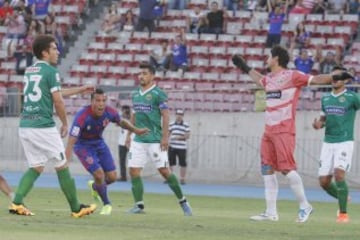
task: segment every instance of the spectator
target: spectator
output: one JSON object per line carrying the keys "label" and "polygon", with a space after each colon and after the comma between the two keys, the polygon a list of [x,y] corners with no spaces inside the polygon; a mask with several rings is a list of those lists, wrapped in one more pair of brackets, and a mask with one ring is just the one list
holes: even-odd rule
{"label": "spectator", "polygon": [[117,6],[114,2],[108,9],[108,11],[105,16],[104,19],[103,26],[102,24],[102,29],[106,34],[110,33],[117,28],[121,29],[120,28],[121,22],[121,17],[118,12],[117,7]]}
{"label": "spectator", "polygon": [[169,46],[169,41],[167,40],[163,40],[161,41],[161,45],[159,48],[151,50],[150,53],[150,63],[153,67],[159,71],[161,71],[169,68],[169,58],[171,54],[171,52]]}
{"label": "spectator", "polygon": [[294,60],[294,64],[297,70],[298,70],[306,74],[310,74],[311,71],[314,65],[314,61],[311,56],[309,56],[308,50],[304,49],[302,49],[299,56],[297,56]]}
{"label": "spectator", "polygon": [[154,6],[153,11],[155,17],[156,23],[156,27],[159,27],[161,18],[163,17],[165,9],[165,3],[166,5],[165,1],[162,1],[158,0],[156,5]]}
{"label": "spectator", "polygon": [[350,14],[356,14],[360,15],[360,1],[358,0],[349,0],[348,2],[347,0],[346,8],[346,12]]}
{"label": "spectator", "polygon": [[314,5],[311,11],[312,14],[324,14],[327,8],[327,4],[323,1],[325,0],[316,0]]}
{"label": "spectator", "polygon": [[136,16],[133,14],[132,9],[130,9],[126,11],[126,12],[122,17],[120,21],[120,30],[123,31],[134,31],[136,24]]}
{"label": "spectator", "polygon": [[4,43],[7,54],[8,57],[13,56],[13,54],[15,50],[17,45],[19,45],[24,38],[26,34],[26,24],[23,17],[22,13],[19,8],[15,8],[13,14],[11,15],[8,14],[4,22],[4,24],[7,28],[7,32]]}
{"label": "spectator", "polygon": [[343,14],[346,9],[346,0],[328,0],[329,7],[327,13],[336,14]]}
{"label": "spectator", "polygon": [[183,10],[186,8],[187,4],[187,0],[168,0],[168,9],[172,9]]}
{"label": "spectator", "polygon": [[319,70],[321,74],[326,74],[331,73],[332,70],[334,66],[341,65],[341,64],[336,58],[336,56],[334,52],[330,51],[328,51],[325,58],[323,58],[320,62],[320,68]]}
{"label": "spectator", "polygon": [[[41,33],[41,27],[40,23],[36,20],[33,20],[30,25],[25,38],[23,42],[23,44],[18,45],[17,49],[14,54],[14,56],[16,60],[16,65],[15,69],[17,74],[22,75],[24,74],[25,67],[29,67],[33,62],[32,43],[36,36]],[[25,64],[21,63],[25,60]]]}
{"label": "spectator", "polygon": [[201,11],[201,9],[199,6],[195,6],[188,16],[186,16],[187,26],[188,32],[193,33],[200,33],[199,30],[201,26],[205,25],[204,20],[204,15]]}
{"label": "spectator", "polygon": [[228,16],[226,9],[225,10],[219,9],[218,4],[215,0],[211,4],[211,8],[209,13],[208,13],[204,19],[205,21],[206,27],[202,28],[201,32],[211,33],[216,34],[223,34],[225,31],[226,19]]}
{"label": "spectator", "polygon": [[269,28],[265,46],[269,48],[274,47],[272,46],[280,44],[281,40],[282,26],[285,20],[286,16],[286,11],[288,7],[288,0],[286,0],[285,7],[284,7],[280,4],[276,4],[274,8],[272,7],[271,0],[267,0],[268,8],[270,13],[269,14],[269,19],[268,17],[269,24]]}
{"label": "spectator", "polygon": [[173,45],[171,49],[172,51],[170,65],[170,70],[173,71],[178,71],[180,68],[183,72],[187,70],[188,66],[187,53],[187,49],[185,36],[185,32],[182,28],[180,35],[175,36],[175,40]]}
{"label": "spectator", "polygon": [[159,4],[159,0],[138,0],[140,12],[139,11],[139,16],[136,28],[136,31],[143,31],[146,27],[150,34],[152,32],[155,30],[155,23],[154,21],[156,17],[153,10],[155,6]]}
{"label": "spectator", "polygon": [[43,22],[42,20],[44,30],[43,30],[45,34],[49,34],[54,36],[56,38],[57,44],[58,49],[60,53],[60,56],[62,56],[63,52],[63,38],[62,34],[58,31],[57,24],[55,21],[55,16],[49,14],[44,18]]}
{"label": "spectator", "polygon": [[45,18],[49,13],[49,7],[51,3],[51,0],[28,0],[28,7],[29,5],[32,9],[33,17],[36,19],[40,20],[44,20]]}
{"label": "spectator", "polygon": [[310,45],[310,41],[311,33],[307,31],[306,32],[305,26],[303,22],[299,22],[296,27],[296,30],[295,30],[293,39],[291,43],[291,48],[295,49],[299,49],[308,48]]}
{"label": "spectator", "polygon": [[8,1],[4,1],[3,6],[0,7],[0,25],[4,25],[5,21],[5,18],[6,20],[7,16],[9,16],[13,15],[13,8],[10,6]]}
{"label": "spectator", "polygon": [[240,0],[224,0],[223,3],[223,4],[228,10],[232,10],[233,12],[233,16],[235,16],[235,13],[238,9],[239,11],[239,8]]}

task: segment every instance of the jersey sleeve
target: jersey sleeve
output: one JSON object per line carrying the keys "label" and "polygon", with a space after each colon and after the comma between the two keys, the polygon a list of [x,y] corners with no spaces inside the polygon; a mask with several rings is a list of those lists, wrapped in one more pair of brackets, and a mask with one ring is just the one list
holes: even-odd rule
{"label": "jersey sleeve", "polygon": [[360,107],[360,94],[356,94],[355,92],[354,97],[355,97],[354,104],[355,109],[358,110]]}
{"label": "jersey sleeve", "polygon": [[61,80],[60,75],[58,71],[54,69],[49,72],[48,79],[50,91],[53,93],[53,92],[60,91],[61,89]]}
{"label": "jersey sleeve", "polygon": [[161,110],[168,109],[168,97],[166,93],[164,91],[160,90],[159,93],[159,107]]}
{"label": "jersey sleeve", "polygon": [[80,110],[75,116],[71,127],[69,133],[69,135],[77,138],[80,136],[82,130],[85,123],[84,115],[83,110]]}
{"label": "jersey sleeve", "polygon": [[115,123],[119,123],[121,120],[121,118],[119,112],[115,109],[111,107],[107,107],[106,111],[109,113],[109,117],[111,122]]}
{"label": "jersey sleeve", "polygon": [[292,74],[292,80],[293,84],[297,87],[303,87],[309,85],[310,81],[310,80],[312,77],[311,75],[300,72],[301,71],[294,70]]}

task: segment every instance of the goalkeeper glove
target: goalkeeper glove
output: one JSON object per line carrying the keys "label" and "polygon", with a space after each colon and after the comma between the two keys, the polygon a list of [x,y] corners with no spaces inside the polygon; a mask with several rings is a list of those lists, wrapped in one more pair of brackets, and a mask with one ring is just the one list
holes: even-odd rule
{"label": "goalkeeper glove", "polygon": [[346,72],[342,72],[339,74],[333,75],[332,78],[333,81],[345,80],[349,79],[353,79],[353,75],[349,74],[351,73]]}
{"label": "goalkeeper glove", "polygon": [[249,72],[252,68],[248,66],[245,60],[239,55],[235,54],[234,56],[233,54],[232,60],[233,64],[239,68],[244,72],[248,74]]}

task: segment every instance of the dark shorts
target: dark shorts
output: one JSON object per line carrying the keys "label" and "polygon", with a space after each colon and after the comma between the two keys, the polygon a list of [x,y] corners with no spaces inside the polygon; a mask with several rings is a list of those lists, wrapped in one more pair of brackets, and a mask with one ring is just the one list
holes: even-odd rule
{"label": "dark shorts", "polygon": [[168,158],[170,166],[174,166],[177,165],[177,158],[179,161],[179,166],[184,167],[188,166],[187,165],[186,158],[186,153],[187,153],[186,149],[177,149],[170,147],[169,146],[168,154]]}

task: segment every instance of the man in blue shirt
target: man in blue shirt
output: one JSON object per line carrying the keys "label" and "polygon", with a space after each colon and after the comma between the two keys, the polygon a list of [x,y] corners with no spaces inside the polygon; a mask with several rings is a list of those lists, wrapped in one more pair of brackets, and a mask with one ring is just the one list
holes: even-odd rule
{"label": "man in blue shirt", "polygon": [[281,43],[281,38],[282,26],[285,20],[286,16],[286,11],[288,7],[288,0],[286,0],[286,4],[283,8],[280,4],[276,4],[274,11],[270,0],[267,0],[269,12],[270,12],[268,20],[269,22],[269,29],[267,37],[265,47],[270,48]]}
{"label": "man in blue shirt", "polygon": [[70,132],[65,154],[66,154],[67,159],[71,159],[72,152],[73,150],[86,170],[93,175],[94,180],[89,181],[89,187],[91,188],[92,194],[95,198],[102,201],[104,205],[100,213],[102,215],[110,215],[112,210],[112,206],[107,194],[107,185],[116,181],[116,173],[114,160],[110,151],[102,136],[104,130],[110,122],[116,123],[119,126],[140,135],[148,132],[148,129],[144,128],[136,128],[128,121],[121,118],[117,110],[106,105],[106,95],[102,89],[96,89],[94,93],[91,96],[91,105],[86,106],[76,113]]}
{"label": "man in blue shirt", "polygon": [[297,56],[294,61],[294,66],[295,64],[296,69],[304,73],[309,74],[311,71],[313,67],[314,63],[313,59],[308,54],[308,50],[302,48],[300,56]]}
{"label": "man in blue shirt", "polygon": [[182,29],[180,35],[176,35],[174,43],[171,48],[172,54],[170,68],[171,71],[177,71],[181,69],[186,72],[188,66],[187,53],[187,49],[184,29]]}
{"label": "man in blue shirt", "polygon": [[138,0],[139,10],[140,10],[139,15],[138,23],[136,27],[136,31],[142,31],[146,28],[148,29],[149,33],[153,32],[155,29],[155,21],[154,23],[156,16],[156,8],[163,4],[163,0]]}

